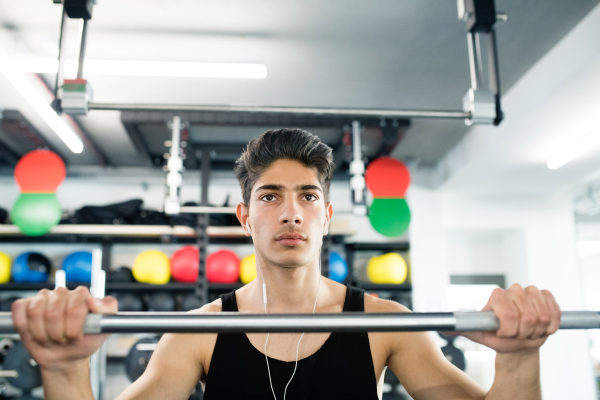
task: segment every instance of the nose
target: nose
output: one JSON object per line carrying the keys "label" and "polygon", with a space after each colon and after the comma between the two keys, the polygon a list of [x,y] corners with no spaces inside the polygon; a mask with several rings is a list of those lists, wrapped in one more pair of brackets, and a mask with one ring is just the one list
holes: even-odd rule
{"label": "nose", "polygon": [[286,199],[282,205],[281,213],[279,219],[280,224],[283,225],[289,224],[296,225],[301,225],[303,221],[301,210],[298,202],[293,199]]}

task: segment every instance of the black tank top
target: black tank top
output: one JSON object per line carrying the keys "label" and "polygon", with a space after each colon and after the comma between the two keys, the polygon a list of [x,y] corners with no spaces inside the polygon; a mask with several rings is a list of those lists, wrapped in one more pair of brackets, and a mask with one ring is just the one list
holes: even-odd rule
{"label": "black tank top", "polygon": [[[367,333],[332,333],[320,349],[313,354],[299,361],[296,373],[287,390],[286,400],[330,400],[335,399],[354,400],[378,400],[377,385],[369,341]],[[204,400],[273,399],[264,354],[253,346],[245,334],[218,334],[206,381]],[[285,386],[291,377],[296,362],[286,362],[268,357],[273,387],[278,400],[283,400]],[[348,312],[364,312],[364,290],[348,286],[343,311]],[[222,295],[222,311],[238,312],[235,292]]]}

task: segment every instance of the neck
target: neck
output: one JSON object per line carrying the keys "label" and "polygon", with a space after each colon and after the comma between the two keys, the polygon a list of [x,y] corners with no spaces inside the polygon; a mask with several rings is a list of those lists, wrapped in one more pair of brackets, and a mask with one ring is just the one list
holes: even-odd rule
{"label": "neck", "polygon": [[307,313],[312,312],[319,289],[319,285],[321,277],[319,269],[319,260],[300,267],[290,268],[284,268],[272,265],[261,261],[257,254],[257,276],[252,289],[253,294],[252,297],[260,304],[260,308],[264,309],[263,296],[263,278],[266,285],[267,301],[267,311],[270,313]]}

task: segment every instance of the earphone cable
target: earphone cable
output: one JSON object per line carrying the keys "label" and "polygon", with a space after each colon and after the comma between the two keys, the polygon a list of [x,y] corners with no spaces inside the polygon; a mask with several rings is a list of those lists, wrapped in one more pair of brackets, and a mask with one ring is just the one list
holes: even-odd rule
{"label": "earphone cable", "polygon": [[[287,392],[287,389],[292,380],[295,375],[297,368],[298,364],[298,360],[299,348],[301,341],[305,334],[305,332],[303,332],[299,340],[297,345],[295,365],[293,373],[284,390],[284,395],[283,400],[285,400]],[[267,353],[267,345],[270,333],[267,333],[267,337],[265,342],[264,351],[267,367],[270,385],[274,399],[277,400],[274,390],[271,376],[269,363]],[[319,265],[318,286],[317,293],[313,307],[313,314],[315,313],[316,307],[320,290],[321,282],[322,265],[321,264],[321,257],[319,257]],[[263,284],[263,297],[265,312],[267,315],[267,305],[266,286],[263,273],[257,261],[257,266],[262,278]],[[321,252],[320,248],[319,255]]]}

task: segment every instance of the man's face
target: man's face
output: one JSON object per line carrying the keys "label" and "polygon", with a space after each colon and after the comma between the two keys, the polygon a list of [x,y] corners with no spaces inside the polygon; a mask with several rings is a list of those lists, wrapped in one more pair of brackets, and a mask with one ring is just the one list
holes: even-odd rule
{"label": "man's face", "polygon": [[[318,257],[323,238],[332,215],[331,203],[325,204],[324,195],[316,170],[307,167],[297,161],[281,159],[275,162],[262,174],[252,189],[249,214],[248,209],[238,207],[238,217],[243,217],[243,213],[248,213],[248,220],[257,254],[261,258],[270,263],[281,267],[292,268],[305,265]],[[244,218],[240,219],[245,226]]]}

